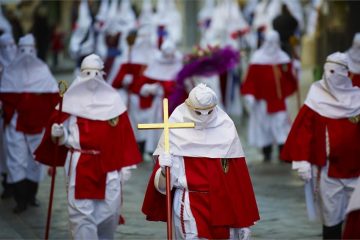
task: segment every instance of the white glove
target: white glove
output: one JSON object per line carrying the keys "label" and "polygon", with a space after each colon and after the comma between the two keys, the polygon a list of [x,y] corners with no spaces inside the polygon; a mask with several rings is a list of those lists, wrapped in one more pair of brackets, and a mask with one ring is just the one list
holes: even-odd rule
{"label": "white glove", "polygon": [[133,81],[133,75],[127,74],[124,76],[123,82],[122,80],[122,84],[124,87],[128,87]]}
{"label": "white glove", "polygon": [[148,97],[150,95],[162,95],[163,91],[161,85],[157,83],[152,83],[154,84],[144,84],[141,89],[140,91],[140,95],[144,97]]}
{"label": "white glove", "polygon": [[128,181],[131,178],[132,174],[131,170],[135,169],[138,167],[135,165],[130,165],[132,166],[123,167],[121,170],[121,181],[124,182]]}
{"label": "white glove", "polygon": [[54,123],[51,128],[51,136],[54,137],[58,137],[60,138],[64,136],[64,128],[62,124],[60,124]]}
{"label": "white glove", "polygon": [[172,165],[172,158],[171,154],[165,153],[161,154],[160,153],[159,160],[159,164],[162,168],[165,167],[171,167]]}
{"label": "white glove", "polygon": [[250,240],[251,232],[250,228],[242,228],[240,229],[239,230],[239,239],[242,240]]}
{"label": "white glove", "polygon": [[311,164],[309,162],[305,161],[295,161],[294,163],[293,161],[292,167],[293,169],[298,171],[298,174],[300,178],[304,181],[308,181],[312,178],[311,169]]}
{"label": "white glove", "polygon": [[148,97],[150,95],[151,91],[151,84],[145,84],[141,87],[140,91],[140,95],[144,97]]}
{"label": "white glove", "polygon": [[249,95],[245,95],[244,98],[244,104],[246,109],[250,114],[253,110],[252,111],[253,107],[255,107],[256,101],[254,97],[255,96]]}

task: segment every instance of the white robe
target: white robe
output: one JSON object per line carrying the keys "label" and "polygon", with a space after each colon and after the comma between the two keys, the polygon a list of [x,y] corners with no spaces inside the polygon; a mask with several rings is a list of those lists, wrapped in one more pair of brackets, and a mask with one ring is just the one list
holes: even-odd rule
{"label": "white robe", "polygon": [[[65,173],[67,185],[68,201],[68,209],[71,234],[74,239],[113,239],[120,215],[121,191],[121,171],[112,171],[107,174],[105,200],[83,199],[79,200],[75,199],[75,188],[76,184],[75,180],[76,176],[76,169],[81,153],[77,152],[69,152],[65,164]],[[64,122],[65,132],[65,145],[76,149],[80,149],[79,129],[77,123],[77,118],[71,115],[70,118]]]}
{"label": "white robe", "polygon": [[257,101],[251,100],[254,96],[246,95],[244,98],[249,114],[248,139],[249,144],[255,147],[264,147],[270,145],[274,143],[279,144],[284,144],[287,138],[289,132],[291,128],[291,123],[289,115],[286,111],[281,111],[274,113],[269,114],[267,111],[266,101],[262,100]]}
{"label": "white robe", "polygon": [[35,161],[33,154],[36,149],[39,145],[43,137],[43,133],[35,134],[25,134],[16,130],[17,113],[15,113],[9,125],[5,127],[4,137],[6,144],[5,150],[7,154],[6,155],[6,166],[8,170],[8,176],[7,181],[10,183],[15,183],[25,179],[28,179],[35,182],[40,182],[44,177],[44,166],[41,164]]}

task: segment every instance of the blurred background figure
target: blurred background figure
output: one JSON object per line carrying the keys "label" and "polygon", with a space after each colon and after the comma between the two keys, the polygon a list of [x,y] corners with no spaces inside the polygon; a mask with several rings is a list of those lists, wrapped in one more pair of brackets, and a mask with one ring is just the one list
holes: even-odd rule
{"label": "blurred background figure", "polygon": [[269,31],[266,36],[265,41],[261,47],[254,53],[250,61],[249,68],[241,89],[249,114],[248,140],[250,145],[261,148],[265,162],[269,162],[272,157],[272,145],[275,144],[281,149],[287,137],[291,124],[286,104],[286,99],[292,94],[297,91],[298,86],[296,77],[294,76],[290,57],[280,48],[280,39],[279,34],[275,31]]}
{"label": "blurred background figure", "polygon": [[43,61],[46,62],[47,60],[48,52],[51,41],[51,31],[50,26],[48,22],[47,11],[45,7],[41,5],[39,5],[37,9],[35,11],[33,17],[33,25],[31,29],[31,31],[35,38],[37,52],[37,56]]}
{"label": "blurred background figure", "polygon": [[51,37],[51,43],[52,61],[53,59],[52,64],[53,68],[56,68],[58,65],[59,59],[59,55],[63,52],[64,48],[64,34],[61,28],[58,24],[56,24],[53,30]]}
{"label": "blurred background figure", "polygon": [[360,87],[360,32],[358,33],[356,33],[353,39],[353,42],[351,47],[347,52],[348,59],[349,63],[349,68],[350,76],[349,76],[352,80],[354,86]]}

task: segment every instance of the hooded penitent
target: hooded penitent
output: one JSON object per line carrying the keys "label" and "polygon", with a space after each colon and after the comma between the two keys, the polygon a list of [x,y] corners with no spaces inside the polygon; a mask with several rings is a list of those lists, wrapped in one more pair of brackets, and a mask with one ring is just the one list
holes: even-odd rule
{"label": "hooded penitent", "polygon": [[10,122],[15,112],[18,114],[17,121],[17,129],[29,133],[37,133],[41,132],[54,106],[58,100],[58,89],[57,82],[46,64],[36,56],[36,53],[34,37],[30,33],[19,39],[18,50],[14,58],[11,62],[4,70],[1,81],[1,97],[4,103],[5,119],[6,124]]}
{"label": "hooded penitent", "polygon": [[[217,97],[214,91],[204,84],[199,84],[189,93],[189,97],[184,103],[177,107],[169,118],[169,122],[195,122],[195,128],[183,129],[174,129],[170,131],[170,147],[172,154],[182,156],[185,152],[187,156],[197,157],[224,158],[235,158],[244,156],[240,140],[233,122],[225,112],[217,106]],[[164,151],[162,137],[154,154],[157,155]]]}
{"label": "hooded penitent", "polygon": [[347,52],[349,67],[350,77],[352,80],[354,86],[360,87],[360,33],[356,33],[354,37],[352,46],[351,47]]}
{"label": "hooded penitent", "polygon": [[360,114],[360,89],[357,87],[353,87],[351,80],[348,76],[349,69],[347,56],[343,53],[337,52],[328,56],[324,68],[323,79],[317,82],[312,84],[305,102],[306,105],[316,112],[325,117],[334,118],[344,118],[356,116]]}

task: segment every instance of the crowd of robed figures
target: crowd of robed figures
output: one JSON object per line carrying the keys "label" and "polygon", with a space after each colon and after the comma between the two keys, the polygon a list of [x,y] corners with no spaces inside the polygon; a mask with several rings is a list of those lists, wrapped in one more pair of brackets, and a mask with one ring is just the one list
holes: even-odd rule
{"label": "crowd of robed figures", "polygon": [[[231,11],[229,29],[218,29],[225,25],[217,17],[230,9],[234,1],[225,1],[217,6],[213,19],[207,21],[202,41],[209,41],[222,33],[230,33],[223,45],[199,47],[183,61],[182,54],[177,49],[178,33],[179,14],[171,1],[158,1],[158,18],[154,27],[151,6],[145,1],[140,19],[145,22],[137,23],[131,13],[130,1],[122,1],[119,8],[116,1],[102,2],[96,23],[89,19],[87,1],[81,1],[79,8],[79,18],[70,45],[70,50],[79,63],[75,79],[60,101],[57,84],[46,64],[37,58],[32,35],[25,35],[16,46],[10,34],[0,36],[2,58],[1,97],[3,109],[5,157],[3,171],[8,174],[4,182],[10,186],[16,203],[14,213],[21,213],[29,206],[39,204],[35,198],[39,182],[44,178],[44,164],[51,166],[64,166],[67,178],[67,193],[70,227],[73,238],[113,238],[121,213],[121,189],[131,170],[142,161],[142,152],[153,153],[155,165],[149,183],[142,210],[150,221],[166,221],[166,214],[164,193],[165,167],[171,167],[171,180],[175,238],[215,238],[248,239],[250,234],[250,227],[260,219],[241,144],[234,124],[225,111],[227,98],[223,78],[228,86],[234,69],[239,60],[234,35],[242,36],[246,31],[238,26],[241,14]],[[279,145],[281,159],[293,162],[292,166],[316,196],[319,216],[323,222],[323,238],[342,238],[343,221],[348,213],[345,237],[356,237],[359,218],[359,188],[353,193],[358,181],[359,171],[359,84],[360,35],[355,35],[353,46],[345,53],[333,53],[326,59],[323,78],[312,85],[304,104],[292,125],[286,107],[286,98],[298,90],[297,76],[293,70],[293,59],[284,50],[288,49],[277,32],[267,29],[261,47],[253,53],[241,89],[245,105],[249,110],[249,143],[262,149],[265,161],[270,161],[272,144]],[[161,131],[137,131],[136,123],[162,122],[162,99],[166,96],[170,99],[170,122],[195,122],[195,129],[178,129],[170,131],[170,154],[165,153]],[[105,56],[96,50],[106,48]],[[209,0],[203,11],[211,9]],[[107,16],[114,21],[101,22]],[[54,151],[58,155],[54,163]],[[122,14],[116,15],[118,8]]]}

